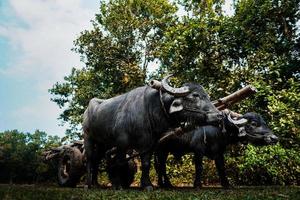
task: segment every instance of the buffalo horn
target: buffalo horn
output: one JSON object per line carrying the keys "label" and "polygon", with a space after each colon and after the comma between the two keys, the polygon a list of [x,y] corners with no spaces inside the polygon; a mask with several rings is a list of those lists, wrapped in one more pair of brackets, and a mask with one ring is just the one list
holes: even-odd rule
{"label": "buffalo horn", "polygon": [[155,89],[159,90],[160,89],[162,84],[161,83],[160,81],[155,80],[151,80],[149,84],[149,86]]}
{"label": "buffalo horn", "polygon": [[237,117],[238,118],[242,117],[242,114],[240,114],[231,110],[227,109],[224,109],[223,112],[225,112],[228,116],[229,114],[233,117]]}
{"label": "buffalo horn", "polygon": [[190,93],[190,92],[189,88],[185,86],[183,87],[178,88],[174,88],[169,85],[168,80],[172,75],[172,74],[167,76],[162,80],[161,84],[162,88],[163,89],[167,92],[175,96],[184,96]]}
{"label": "buffalo horn", "polygon": [[235,120],[231,118],[231,112],[228,116],[228,120],[232,123],[236,125],[242,125],[246,123],[247,123],[247,119],[243,118],[239,119],[240,120]]}

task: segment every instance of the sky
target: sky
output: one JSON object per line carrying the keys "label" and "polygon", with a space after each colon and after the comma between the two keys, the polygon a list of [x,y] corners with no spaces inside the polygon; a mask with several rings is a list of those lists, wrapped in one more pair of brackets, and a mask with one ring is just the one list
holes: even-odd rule
{"label": "sky", "polygon": [[63,136],[66,128],[58,125],[61,122],[57,119],[61,111],[55,103],[50,100],[51,96],[47,91],[54,83],[62,81],[64,76],[68,75],[73,67],[81,67],[80,56],[71,51],[73,44],[73,40],[77,38],[81,31],[92,28],[90,21],[98,10],[99,4],[99,0],[0,0],[0,132],[16,129],[20,131],[33,133],[36,129],[44,131],[50,135],[56,135]]}
{"label": "sky", "polygon": [[[51,95],[47,92],[55,83],[63,81],[63,77],[71,73],[71,67],[81,67],[83,66],[78,55],[71,51],[74,39],[78,37],[81,31],[92,28],[90,20],[94,19],[94,15],[98,12],[99,0],[0,0],[0,132],[16,129],[23,132],[28,132],[32,133],[38,129],[45,132],[50,135],[64,136],[66,126],[59,126],[60,122],[58,119],[59,115],[62,111],[54,102],[50,101]],[[230,13],[228,0],[225,10]]]}

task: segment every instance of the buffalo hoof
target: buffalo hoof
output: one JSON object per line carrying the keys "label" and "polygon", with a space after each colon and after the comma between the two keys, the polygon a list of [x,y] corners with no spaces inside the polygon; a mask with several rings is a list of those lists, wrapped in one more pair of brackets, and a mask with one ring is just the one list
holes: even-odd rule
{"label": "buffalo hoof", "polygon": [[143,188],[145,192],[146,191],[149,192],[154,190],[154,187],[152,186],[147,186]]}

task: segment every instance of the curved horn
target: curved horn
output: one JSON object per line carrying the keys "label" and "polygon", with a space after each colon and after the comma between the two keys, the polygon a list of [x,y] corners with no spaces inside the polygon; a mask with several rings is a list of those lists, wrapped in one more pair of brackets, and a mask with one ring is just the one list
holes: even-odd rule
{"label": "curved horn", "polygon": [[160,81],[155,80],[151,80],[149,84],[149,86],[155,89],[159,90],[160,89],[162,84],[161,83]]}
{"label": "curved horn", "polygon": [[229,114],[233,117],[238,117],[239,118],[243,116],[243,115],[233,111],[226,108],[226,109],[223,110],[223,112],[225,112],[228,116]]}
{"label": "curved horn", "polygon": [[247,123],[248,120],[244,118],[238,119],[240,120],[235,120],[231,118],[231,113],[229,113],[228,118],[228,120],[232,123],[236,125],[242,125],[246,123]]}
{"label": "curved horn", "polygon": [[190,92],[189,88],[185,86],[183,87],[178,88],[174,88],[169,85],[168,80],[172,75],[173,74],[166,76],[161,82],[162,89],[163,89],[167,92],[175,96],[184,96],[188,94],[189,92],[190,94]]}

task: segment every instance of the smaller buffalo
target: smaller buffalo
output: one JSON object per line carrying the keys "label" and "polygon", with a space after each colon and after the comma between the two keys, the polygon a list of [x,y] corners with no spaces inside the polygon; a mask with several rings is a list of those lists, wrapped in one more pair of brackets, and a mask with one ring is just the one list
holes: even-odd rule
{"label": "smaller buffalo", "polygon": [[106,169],[108,176],[109,179],[114,189],[118,189],[125,188],[125,189],[129,188],[132,183],[134,180],[134,176],[137,171],[137,166],[133,158],[133,152],[129,151],[131,152],[127,152],[126,157],[127,158],[119,159],[117,155],[112,155],[107,157],[106,159],[107,165]]}
{"label": "smaller buffalo", "polygon": [[[192,131],[187,132],[179,136],[172,136],[162,141],[156,150],[155,157],[155,166],[158,176],[158,184],[162,187],[172,187],[169,179],[166,173],[166,161],[169,153],[173,154],[175,158],[179,159],[185,154],[192,152],[194,153],[195,168],[196,173],[194,183],[194,188],[200,188],[201,186],[202,160],[204,156],[215,160],[215,164],[220,178],[221,185],[227,189],[230,185],[225,173],[224,158],[224,153],[228,144],[236,144],[240,142],[245,144],[249,142],[255,145],[267,145],[276,143],[278,141],[278,137],[274,135],[270,129],[268,128],[266,123],[260,115],[255,113],[246,113],[244,116],[235,114],[235,118],[231,117],[232,113],[229,111],[224,112],[223,125],[219,127],[210,125],[199,127]],[[164,134],[170,134],[169,132]]]}

